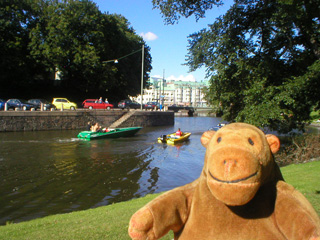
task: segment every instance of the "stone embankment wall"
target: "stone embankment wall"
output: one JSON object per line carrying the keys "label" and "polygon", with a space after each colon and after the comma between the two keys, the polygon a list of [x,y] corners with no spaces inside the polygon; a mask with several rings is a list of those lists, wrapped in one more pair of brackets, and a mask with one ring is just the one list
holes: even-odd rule
{"label": "stone embankment wall", "polygon": [[[97,122],[104,127],[109,126],[128,112],[125,110],[113,109],[115,110],[79,110],[73,111],[69,110],[61,111],[0,111],[0,132],[13,131],[27,131],[50,130],[61,130],[84,129],[88,122],[91,121],[92,123]],[[121,124],[119,127],[123,127],[140,126],[144,127],[149,126],[159,126],[174,125],[174,113],[170,111],[166,112],[152,111],[139,111],[137,110],[134,115]]]}

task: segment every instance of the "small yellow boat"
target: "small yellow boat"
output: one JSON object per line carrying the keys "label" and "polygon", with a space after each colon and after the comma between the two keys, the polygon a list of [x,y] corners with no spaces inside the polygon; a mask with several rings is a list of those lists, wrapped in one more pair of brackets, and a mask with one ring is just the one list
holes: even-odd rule
{"label": "small yellow boat", "polygon": [[161,143],[165,143],[174,145],[174,144],[182,142],[188,140],[191,134],[192,133],[186,132],[184,132],[180,137],[178,136],[174,133],[166,135],[162,135],[158,138],[158,142]]}

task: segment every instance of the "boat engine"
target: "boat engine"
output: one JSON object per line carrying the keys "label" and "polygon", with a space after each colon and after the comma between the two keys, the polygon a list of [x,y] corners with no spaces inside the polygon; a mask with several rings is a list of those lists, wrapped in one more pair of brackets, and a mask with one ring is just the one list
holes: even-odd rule
{"label": "boat engine", "polygon": [[161,135],[160,137],[161,141],[166,141],[167,136],[165,135]]}

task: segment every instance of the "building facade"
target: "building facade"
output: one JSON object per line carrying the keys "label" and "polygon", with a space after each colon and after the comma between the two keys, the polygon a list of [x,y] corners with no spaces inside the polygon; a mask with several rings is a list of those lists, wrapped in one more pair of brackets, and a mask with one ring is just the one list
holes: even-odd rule
{"label": "building facade", "polygon": [[[199,107],[206,107],[207,103],[204,97],[204,89],[209,87],[208,85],[208,81],[194,82],[189,81],[173,80],[167,80],[162,78],[150,77],[150,85],[149,89],[144,89],[143,99],[142,103],[151,102],[158,102],[166,106],[175,105]],[[133,98],[134,101],[141,102],[141,95],[139,95],[135,98]]]}

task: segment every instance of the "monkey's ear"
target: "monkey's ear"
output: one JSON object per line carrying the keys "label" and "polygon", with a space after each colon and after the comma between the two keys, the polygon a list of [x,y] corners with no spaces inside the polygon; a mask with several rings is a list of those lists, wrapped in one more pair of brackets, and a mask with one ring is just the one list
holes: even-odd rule
{"label": "monkey's ear", "polygon": [[276,136],[271,134],[267,134],[266,137],[270,148],[272,153],[275,153],[279,151],[280,147],[280,140]]}
{"label": "monkey's ear", "polygon": [[206,148],[210,140],[216,132],[217,131],[210,130],[205,132],[204,132],[201,137],[201,141],[202,145]]}

